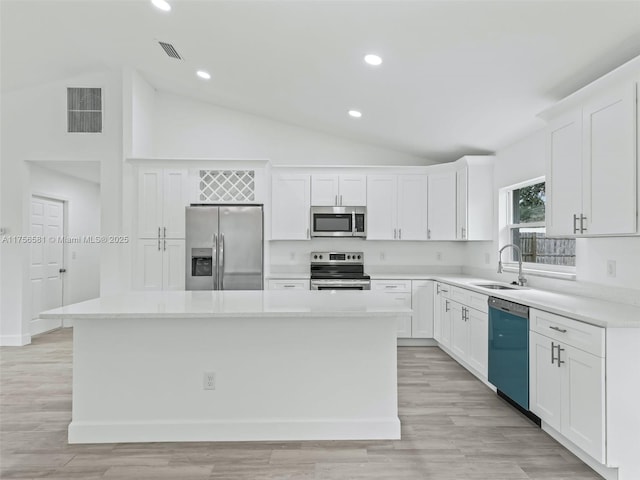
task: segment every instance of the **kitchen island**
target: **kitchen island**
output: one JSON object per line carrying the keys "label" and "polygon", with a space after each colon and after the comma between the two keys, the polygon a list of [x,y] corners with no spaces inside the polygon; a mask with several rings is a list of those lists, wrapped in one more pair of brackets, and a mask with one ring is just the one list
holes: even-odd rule
{"label": "kitchen island", "polygon": [[281,440],[400,439],[400,424],[397,413],[396,316],[412,312],[372,292],[249,291],[199,292],[135,292],[83,302],[42,313],[41,318],[72,319],[74,327],[72,419],[68,432],[69,443]]}

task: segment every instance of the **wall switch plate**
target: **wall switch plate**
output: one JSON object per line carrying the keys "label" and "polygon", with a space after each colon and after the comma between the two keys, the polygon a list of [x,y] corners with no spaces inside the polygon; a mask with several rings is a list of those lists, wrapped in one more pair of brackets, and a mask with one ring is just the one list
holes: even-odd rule
{"label": "wall switch plate", "polygon": [[442,252],[436,252],[436,258],[438,261],[442,261],[443,255],[442,257]]}
{"label": "wall switch plate", "polygon": [[616,277],[616,261],[614,260],[608,260],[607,263],[607,276],[612,277]]}
{"label": "wall switch plate", "polygon": [[203,389],[206,390],[215,390],[215,373],[213,372],[204,372],[203,377]]}

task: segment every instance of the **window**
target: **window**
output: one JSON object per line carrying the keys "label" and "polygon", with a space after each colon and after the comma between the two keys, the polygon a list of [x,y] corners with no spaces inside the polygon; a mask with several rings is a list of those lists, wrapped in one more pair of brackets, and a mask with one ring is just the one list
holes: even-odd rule
{"label": "window", "polygon": [[[521,249],[523,257],[523,262],[530,264],[531,269],[539,270],[571,272],[575,269],[576,259],[576,252],[575,239],[571,238],[553,237],[546,236],[545,219],[546,195],[544,178],[534,180],[503,189],[503,199],[506,213],[502,238],[502,245],[509,243],[517,244]],[[511,249],[510,260],[514,262],[518,260],[515,249]]]}

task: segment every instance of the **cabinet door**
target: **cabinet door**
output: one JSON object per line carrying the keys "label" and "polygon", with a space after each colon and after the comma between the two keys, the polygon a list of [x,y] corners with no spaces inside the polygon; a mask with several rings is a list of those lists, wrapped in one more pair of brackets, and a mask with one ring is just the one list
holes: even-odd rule
{"label": "cabinet door", "polygon": [[163,207],[163,219],[162,224],[164,237],[172,239],[185,239],[185,208],[188,204],[188,178],[187,171],[181,170],[164,170],[163,175],[163,199],[162,203]]}
{"label": "cabinet door", "polygon": [[395,175],[369,175],[367,178],[367,239],[372,240],[391,240],[397,238],[397,179]]}
{"label": "cabinet door", "polygon": [[637,135],[635,82],[611,92],[585,107],[583,111],[584,134],[583,179],[583,213],[586,217],[586,234],[623,234],[636,232],[636,213],[637,209],[636,192],[637,172],[636,139]]}
{"label": "cabinet door", "polygon": [[552,349],[552,340],[535,332],[530,331],[530,344],[529,381],[530,395],[529,404],[530,410],[556,430],[560,431],[561,427],[561,371],[556,360],[557,348]]}
{"label": "cabinet door", "polygon": [[339,180],[339,205],[344,206],[367,206],[367,198],[366,194],[367,190],[367,183],[365,175],[340,175]]}
{"label": "cabinet door", "polygon": [[570,346],[561,345],[560,358],[564,362],[561,367],[563,377],[561,394],[562,402],[561,422],[562,426],[560,431],[570,440],[595,459],[601,463],[605,462],[604,443],[604,359]]}
{"label": "cabinet door", "polygon": [[186,266],[185,251],[185,241],[178,239],[163,240],[163,250],[162,254],[163,260],[162,264],[163,290],[185,290],[185,270]]}
{"label": "cabinet door", "polygon": [[397,212],[398,218],[398,240],[427,240],[427,210],[428,192],[427,190],[428,180],[426,175],[398,175],[398,208]]}
{"label": "cabinet door", "polygon": [[311,178],[311,205],[316,206],[335,206],[339,205],[339,179],[338,175],[328,175],[314,174]]}
{"label": "cabinet door", "polygon": [[412,338],[433,338],[434,334],[434,302],[433,281],[423,280],[418,281],[412,281],[412,306],[413,310],[411,330],[412,332]]}
{"label": "cabinet door", "polygon": [[433,291],[434,302],[433,311],[433,338],[440,343],[442,338],[441,333],[442,329],[441,324],[442,311],[443,305],[441,301],[442,297],[440,291],[442,285],[438,282],[434,282]]}
{"label": "cabinet door", "polygon": [[163,182],[163,173],[162,169],[156,168],[140,168],[138,175],[138,216],[138,238],[158,238],[161,234],[162,224],[163,194],[162,196]]}
{"label": "cabinet door", "polygon": [[456,234],[455,238],[461,240],[466,240],[468,237],[468,223],[467,219],[468,205],[468,169],[466,167],[456,172]]}
{"label": "cabinet door", "polygon": [[556,235],[574,235],[574,215],[579,216],[582,211],[582,118],[579,110],[568,114],[550,123],[546,130],[547,144],[547,164],[546,191],[547,198],[546,227],[547,234]]}
{"label": "cabinet door", "polygon": [[272,183],[272,226],[271,239],[276,240],[304,240],[309,238],[310,206],[310,175],[274,175]]}
{"label": "cabinet door", "polygon": [[468,321],[469,345],[467,359],[469,365],[486,378],[488,374],[488,314],[474,309],[468,308]]}
{"label": "cabinet door", "polygon": [[452,171],[436,174],[430,174],[428,177],[428,199],[427,203],[428,211],[427,217],[428,221],[428,239],[435,240],[452,240],[456,238],[456,172]]}
{"label": "cabinet door", "polygon": [[134,286],[139,290],[162,290],[163,286],[163,261],[162,240],[157,238],[155,239],[142,239],[137,241],[136,262],[136,266]]}
{"label": "cabinet door", "polygon": [[451,347],[452,329],[453,316],[452,307],[453,302],[450,300],[442,297],[441,302],[441,333],[442,343],[445,347],[449,348]]}
{"label": "cabinet door", "polygon": [[466,360],[468,350],[469,336],[469,331],[467,322],[463,309],[467,308],[456,302],[451,302],[451,350],[461,359]]}

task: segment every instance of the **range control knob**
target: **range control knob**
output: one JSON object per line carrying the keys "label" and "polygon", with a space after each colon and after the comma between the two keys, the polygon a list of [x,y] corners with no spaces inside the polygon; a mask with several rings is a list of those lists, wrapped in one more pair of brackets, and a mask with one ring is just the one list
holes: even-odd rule
{"label": "range control knob", "polygon": [[351,257],[350,255],[347,255],[347,258],[348,260],[352,258]]}
{"label": "range control knob", "polygon": [[319,259],[322,259],[324,257],[321,255],[319,255]]}
{"label": "range control knob", "polygon": [[315,259],[319,258],[318,257],[317,253],[316,256],[315,254],[313,258]]}

